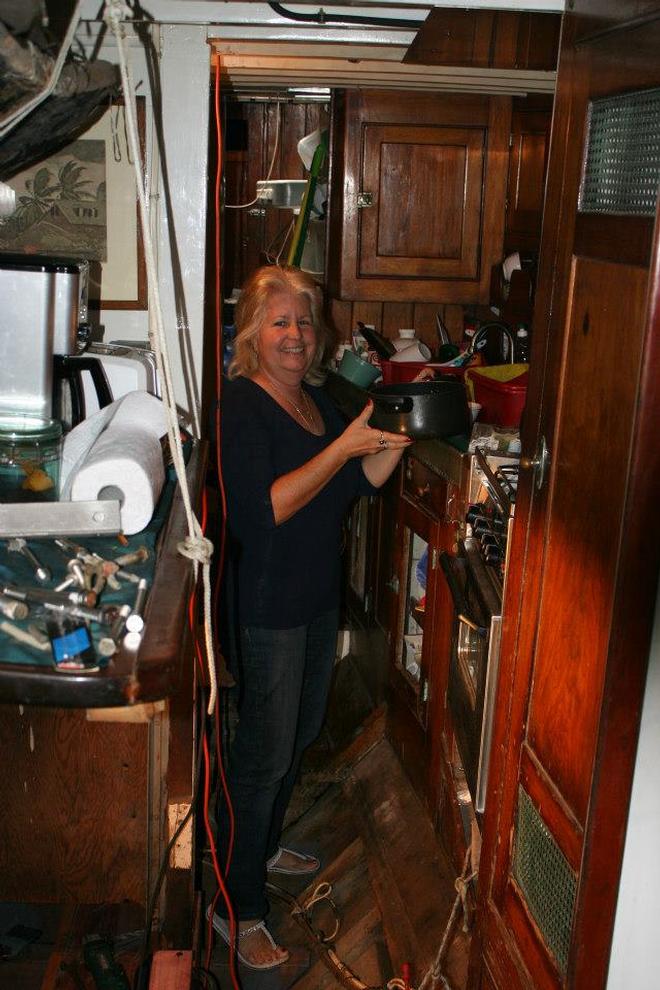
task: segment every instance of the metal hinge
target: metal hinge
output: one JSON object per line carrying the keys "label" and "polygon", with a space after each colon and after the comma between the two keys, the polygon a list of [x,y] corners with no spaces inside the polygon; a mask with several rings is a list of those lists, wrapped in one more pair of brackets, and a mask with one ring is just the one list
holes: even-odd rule
{"label": "metal hinge", "polygon": [[431,551],[431,558],[430,560],[431,570],[435,570],[437,568],[438,560],[438,550],[434,547]]}

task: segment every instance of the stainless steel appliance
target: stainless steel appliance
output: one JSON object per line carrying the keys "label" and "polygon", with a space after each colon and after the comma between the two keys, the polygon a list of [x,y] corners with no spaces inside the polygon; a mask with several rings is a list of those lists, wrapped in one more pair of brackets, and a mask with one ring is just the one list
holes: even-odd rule
{"label": "stainless steel appliance", "polygon": [[467,536],[459,542],[457,554],[442,553],[440,560],[454,603],[454,623],[447,698],[459,751],[475,810],[480,812],[484,810],[497,679],[509,532],[512,524],[517,483],[518,460],[513,458],[487,458],[478,448],[473,458],[470,487],[470,505],[467,515]]}
{"label": "stainless steel appliance", "polygon": [[55,381],[54,355],[76,355],[83,350],[89,336],[87,317],[88,262],[82,261],[32,256],[0,255],[0,296],[2,303],[0,310],[0,414],[22,414],[46,420],[53,416],[53,393]]}

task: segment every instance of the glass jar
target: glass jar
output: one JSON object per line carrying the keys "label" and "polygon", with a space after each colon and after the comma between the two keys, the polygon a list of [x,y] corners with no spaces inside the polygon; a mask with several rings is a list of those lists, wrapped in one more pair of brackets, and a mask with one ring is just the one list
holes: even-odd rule
{"label": "glass jar", "polygon": [[1,416],[0,421],[0,501],[9,503],[41,501],[58,501],[59,489],[62,437],[62,426],[59,420],[44,420],[27,416]]}

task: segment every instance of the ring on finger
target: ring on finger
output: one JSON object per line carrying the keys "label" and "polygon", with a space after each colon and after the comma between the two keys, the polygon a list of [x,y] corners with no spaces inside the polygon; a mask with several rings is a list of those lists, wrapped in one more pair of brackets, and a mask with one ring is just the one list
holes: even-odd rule
{"label": "ring on finger", "polygon": [[380,432],[379,445],[382,446],[386,446],[386,442],[385,440],[383,431]]}

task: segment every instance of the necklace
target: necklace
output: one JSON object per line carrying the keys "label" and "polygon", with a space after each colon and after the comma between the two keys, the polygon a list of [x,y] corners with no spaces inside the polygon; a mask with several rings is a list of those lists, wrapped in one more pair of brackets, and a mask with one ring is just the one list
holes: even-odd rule
{"label": "necklace", "polygon": [[261,372],[268,380],[278,395],[288,402],[311,432],[315,432],[316,428],[314,420],[314,414],[308,397],[304,389],[300,387],[301,394],[305,407],[306,413],[287,395],[281,390],[273,378],[262,368]]}

